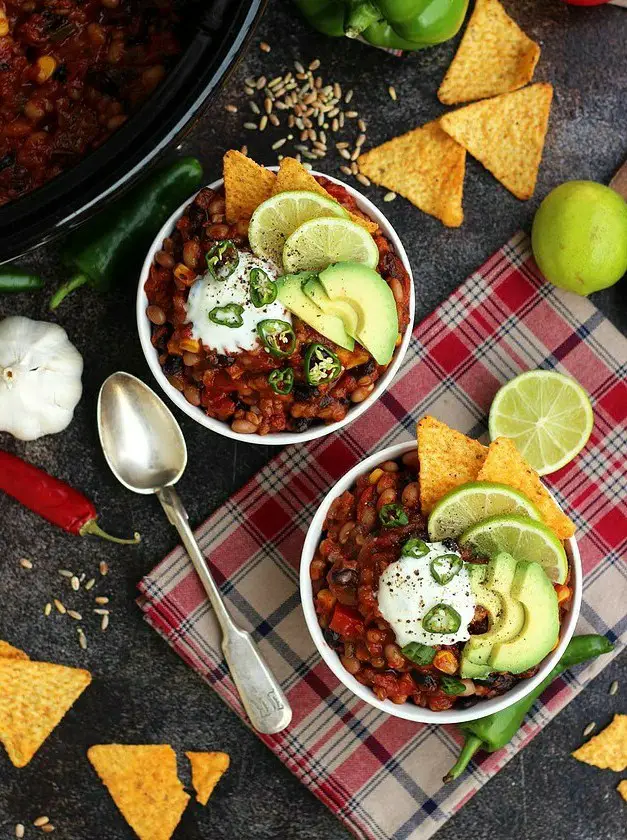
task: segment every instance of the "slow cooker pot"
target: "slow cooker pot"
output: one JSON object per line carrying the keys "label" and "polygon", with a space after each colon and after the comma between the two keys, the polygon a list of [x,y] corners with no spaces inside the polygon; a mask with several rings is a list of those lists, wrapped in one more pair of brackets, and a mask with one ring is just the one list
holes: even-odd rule
{"label": "slow cooker pot", "polygon": [[184,53],[149,100],[99,148],[89,154],[76,165],[33,192],[0,208],[0,263],[5,262],[75,227],[114,197],[137,181],[143,171],[158,160],[191,126],[219,90],[236,62],[263,11],[265,0],[212,0],[192,8],[198,16],[193,34]]}

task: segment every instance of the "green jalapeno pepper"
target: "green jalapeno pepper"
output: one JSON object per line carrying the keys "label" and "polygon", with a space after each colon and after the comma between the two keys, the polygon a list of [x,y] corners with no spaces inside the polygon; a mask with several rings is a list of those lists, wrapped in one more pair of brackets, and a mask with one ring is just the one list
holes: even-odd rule
{"label": "green jalapeno pepper", "polygon": [[408,517],[400,504],[391,503],[390,504],[384,505],[379,512],[379,518],[382,525],[387,528],[404,526],[409,522]]}
{"label": "green jalapeno pepper", "polygon": [[442,585],[446,585],[461,571],[463,564],[462,558],[456,554],[446,554],[436,557],[431,561],[430,568],[432,576],[436,581]]}
{"label": "green jalapeno pepper", "polygon": [[214,307],[209,313],[209,319],[213,322],[219,325],[231,328],[236,328],[243,325],[243,306],[235,303],[230,303],[225,305]]}
{"label": "green jalapeno pepper", "polygon": [[465,736],[465,742],[456,763],[444,778],[445,782],[457,779],[464,771],[477,751],[482,750],[491,753],[500,750],[514,737],[527,713],[537,699],[556,677],[572,666],[612,651],[614,646],[605,636],[591,634],[572,637],[562,657],[546,678],[537,685],[534,689],[515,704],[478,720],[468,721],[458,726]]}
{"label": "green jalapeno pepper", "polygon": [[413,51],[441,43],[453,37],[461,27],[468,8],[468,0],[295,0],[296,4],[310,24],[319,31],[334,37],[346,36],[353,38],[360,37],[372,45],[386,49]]}
{"label": "green jalapeno pepper", "polygon": [[423,540],[416,538],[412,538],[404,544],[401,550],[401,556],[420,558],[427,555],[429,552],[429,548]]}
{"label": "green jalapeno pepper", "polygon": [[318,343],[314,343],[309,346],[305,354],[304,361],[305,378],[309,385],[316,386],[329,383],[336,379],[342,373],[342,365],[337,355],[324,345]]}
{"label": "green jalapeno pepper", "polygon": [[269,278],[264,270],[256,268],[251,270],[249,278],[250,295],[251,301],[257,309],[270,304],[276,300],[278,292],[277,284]]}
{"label": "green jalapeno pepper", "polygon": [[459,628],[461,624],[461,616],[454,608],[447,604],[443,603],[438,603],[427,612],[422,620],[422,626],[428,632],[435,634],[446,634],[455,633]]}
{"label": "green jalapeno pepper", "polygon": [[281,358],[288,357],[294,352],[296,345],[296,337],[293,329],[290,323],[279,319],[266,319],[259,322],[257,326],[257,332],[264,345],[269,352],[276,357]]}
{"label": "green jalapeno pepper", "polygon": [[417,665],[424,666],[431,664],[437,651],[436,648],[416,642],[410,642],[401,649],[404,656]]}
{"label": "green jalapeno pepper", "polygon": [[289,367],[282,370],[275,370],[270,373],[268,380],[270,386],[274,392],[280,395],[287,395],[291,393],[294,385],[294,372],[293,368]]}
{"label": "green jalapeno pepper", "polygon": [[6,268],[0,268],[0,293],[18,293],[38,290],[42,288],[44,284],[42,278],[27,271],[22,269],[7,266]]}
{"label": "green jalapeno pepper", "polygon": [[224,281],[235,271],[239,263],[239,252],[232,240],[222,240],[213,245],[206,255],[206,262],[208,270],[211,275],[215,280]]}
{"label": "green jalapeno pepper", "polygon": [[201,182],[203,172],[199,161],[190,157],[177,160],[153,173],[117,201],[69,235],[63,249],[63,259],[76,273],[57,290],[50,301],[50,309],[56,309],[72,291],[88,284],[102,293],[109,291],[115,284],[136,279],[146,252],[159,230],[177,208],[196,191]]}

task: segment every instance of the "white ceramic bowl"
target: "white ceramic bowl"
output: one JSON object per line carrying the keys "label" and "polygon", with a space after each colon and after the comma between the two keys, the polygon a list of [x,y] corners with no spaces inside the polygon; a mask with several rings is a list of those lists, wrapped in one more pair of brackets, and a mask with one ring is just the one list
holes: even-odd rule
{"label": "white ceramic bowl", "polygon": [[357,681],[342,665],[338,655],[325,641],[315,611],[310,573],[310,566],[320,540],[324,521],[332,501],[354,485],[358,477],[369,472],[384,461],[397,458],[415,449],[415,441],[392,446],[374,454],[358,464],[342,477],[327,495],[316,513],[307,533],[302,554],[300,572],[300,590],[303,609],[308,629],[319,653],[338,679],[357,696],[374,707],[397,717],[421,723],[438,724],[457,723],[483,717],[506,708],[521,699],[543,680],[561,657],[574,632],[580,609],[582,594],[582,571],[579,550],[574,538],[567,540],[565,546],[571,567],[570,585],[574,590],[570,609],[561,626],[560,644],[544,659],[538,672],[534,677],[519,682],[504,695],[480,702],[470,708],[462,710],[435,711],[419,707],[409,702],[401,705],[379,700],[371,690]]}
{"label": "white ceramic bowl", "polygon": [[[201,425],[227,437],[253,444],[282,445],[305,442],[334,433],[362,415],[387,389],[401,365],[410,341],[415,313],[415,301],[412,272],[406,252],[397,234],[387,219],[375,205],[351,186],[326,174],[313,171],[313,175],[320,175],[344,187],[364,213],[377,222],[410,276],[409,324],[387,370],[377,382],[373,391],[367,399],[349,409],[344,419],[333,424],[316,426],[302,433],[280,432],[266,435],[244,434],[233,432],[228,423],[208,417],[201,408],[194,407],[168,381],[159,363],[157,353],[151,343],[151,325],[145,313],[148,302],[144,288],[154,256],[161,247],[162,240],[169,235],[188,204],[195,199],[195,194],[177,209],[160,230],[147,254],[139,280],[136,304],[136,317],[141,346],[147,362],[155,378],[166,395],[186,414]],[[224,181],[220,179],[207,186],[212,189],[220,187]],[[275,171],[279,167],[267,167]]]}

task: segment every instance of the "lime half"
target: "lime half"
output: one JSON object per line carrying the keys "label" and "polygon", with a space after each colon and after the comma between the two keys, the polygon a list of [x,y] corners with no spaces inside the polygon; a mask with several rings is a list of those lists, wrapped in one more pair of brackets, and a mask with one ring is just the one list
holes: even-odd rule
{"label": "lime half", "polygon": [[566,553],[562,544],[549,528],[542,523],[520,515],[495,516],[471,526],[460,538],[460,545],[469,546],[479,553],[491,557],[502,551],[508,552],[517,560],[540,563],[551,581],[562,584],[566,581],[568,573],[568,563]]}
{"label": "lime half", "polygon": [[293,273],[307,270],[320,271],[337,262],[357,262],[376,270],[379,259],[379,251],[373,238],[364,228],[348,219],[340,218],[321,217],[305,222],[292,233],[285,243],[283,251],[283,264],[286,272]]}
{"label": "lime half", "polygon": [[589,398],[581,386],[572,379],[554,371],[534,370],[519,375],[503,386],[497,393],[491,406],[489,418],[489,432],[492,440],[499,436],[510,437],[521,454],[540,475],[545,475],[556,471],[571,461],[585,445],[591,433],[593,425],[593,413]]}
{"label": "lime half", "polygon": [[306,221],[323,216],[348,218],[348,214],[340,204],[333,200],[316,193],[307,191],[290,191],[276,194],[265,201],[255,210],[250,221],[248,235],[252,250],[258,256],[272,260],[279,266],[281,265],[283,249],[286,239],[301,225]]}
{"label": "lime half", "polygon": [[536,520],[541,520],[540,513],[526,496],[515,489],[502,484],[479,481],[465,484],[449,492],[436,503],[428,519],[428,530],[431,541],[439,541],[449,538],[456,538],[474,524],[493,516],[505,514],[521,514]]}

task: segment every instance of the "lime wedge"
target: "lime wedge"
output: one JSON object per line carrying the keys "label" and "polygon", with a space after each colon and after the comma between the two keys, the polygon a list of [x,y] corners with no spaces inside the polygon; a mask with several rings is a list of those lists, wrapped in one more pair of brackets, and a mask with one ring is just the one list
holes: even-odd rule
{"label": "lime wedge", "polygon": [[467,483],[449,492],[436,503],[428,519],[428,530],[431,541],[439,541],[449,538],[456,538],[474,524],[493,516],[505,514],[521,514],[536,520],[541,520],[540,513],[526,496],[520,492],[503,484],[479,481]]}
{"label": "lime wedge", "polygon": [[472,547],[476,552],[492,557],[502,551],[509,553],[517,560],[540,563],[551,582],[564,584],[568,574],[568,561],[563,545],[550,529],[542,523],[521,515],[504,515],[491,517],[470,527],[460,538],[460,545]]}
{"label": "lime wedge", "polygon": [[348,218],[348,213],[340,204],[319,194],[307,191],[290,191],[276,194],[265,201],[255,210],[250,221],[248,235],[251,248],[257,256],[270,259],[280,267],[285,240],[301,225],[308,220],[324,216]]}
{"label": "lime wedge", "polygon": [[376,270],[379,259],[379,251],[373,238],[364,228],[348,219],[321,217],[305,222],[292,233],[285,243],[283,251],[283,264],[286,272],[291,273],[307,270],[320,271],[337,262],[357,262]]}
{"label": "lime wedge", "polygon": [[589,398],[581,386],[572,379],[554,371],[534,370],[519,375],[503,386],[497,393],[491,406],[489,418],[489,432],[492,440],[499,436],[505,436],[512,439],[520,453],[540,475],[545,475],[556,471],[571,461],[585,445],[591,433],[593,425],[593,413]]}

